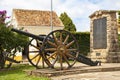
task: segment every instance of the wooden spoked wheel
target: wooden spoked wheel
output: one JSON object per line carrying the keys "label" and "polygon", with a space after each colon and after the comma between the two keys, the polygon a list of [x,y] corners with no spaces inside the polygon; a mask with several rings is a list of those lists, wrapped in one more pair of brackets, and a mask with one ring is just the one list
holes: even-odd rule
{"label": "wooden spoked wheel", "polygon": [[28,61],[35,67],[39,69],[39,68],[43,68],[47,66],[44,62],[44,61],[41,50],[39,49],[41,49],[42,41],[40,41],[37,39],[31,39],[31,40],[28,45],[29,51],[28,49],[27,55]]}
{"label": "wooden spoked wheel", "polygon": [[78,44],[75,38],[70,32],[63,30],[57,30],[55,31],[54,31],[47,35],[48,36],[44,39],[43,43],[43,47],[42,45],[44,52],[43,57],[45,58],[46,62],[49,66],[50,67],[55,68],[53,69],[61,70],[71,68],[75,63],[79,53],[79,49],[78,51],[79,47]]}
{"label": "wooden spoked wheel", "polygon": [[10,68],[12,64],[12,61],[10,61],[11,59],[14,60],[15,53],[11,52],[11,53],[5,51],[4,50],[0,56],[1,57],[0,60],[1,58],[0,63],[0,68],[3,69]]}
{"label": "wooden spoked wheel", "polygon": [[7,52],[6,57],[7,55],[5,63],[5,68],[10,68],[13,62],[8,59],[9,58],[13,60],[14,60],[15,54],[16,53],[11,52],[13,53],[8,53]]}

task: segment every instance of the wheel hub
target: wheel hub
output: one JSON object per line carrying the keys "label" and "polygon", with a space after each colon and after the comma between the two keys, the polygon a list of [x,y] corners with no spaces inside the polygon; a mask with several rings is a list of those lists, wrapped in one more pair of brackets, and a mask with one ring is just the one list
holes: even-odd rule
{"label": "wheel hub", "polygon": [[64,45],[59,45],[57,48],[58,54],[62,54],[66,52],[66,46]]}

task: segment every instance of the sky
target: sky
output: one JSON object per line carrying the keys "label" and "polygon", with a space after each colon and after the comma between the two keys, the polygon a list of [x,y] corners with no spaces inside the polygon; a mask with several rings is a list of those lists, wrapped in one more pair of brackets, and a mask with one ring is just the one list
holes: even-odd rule
{"label": "sky", "polygon": [[[52,0],[53,6],[52,4],[53,8],[53,11],[55,11],[59,17],[61,13],[66,12],[71,19],[73,20],[73,22],[75,25],[77,29],[77,31],[81,32],[90,31],[90,20],[89,16],[96,11],[101,10],[120,10],[120,0]],[[12,9],[22,9],[39,10],[49,10],[50,12],[51,8],[51,0],[0,0],[0,10],[7,10],[7,15],[10,16],[12,15]]]}

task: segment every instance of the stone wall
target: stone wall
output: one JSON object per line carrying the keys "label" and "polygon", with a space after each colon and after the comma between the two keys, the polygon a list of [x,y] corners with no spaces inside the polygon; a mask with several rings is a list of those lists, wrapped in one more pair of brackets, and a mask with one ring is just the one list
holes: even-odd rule
{"label": "stone wall", "polygon": [[[117,22],[116,15],[116,11],[109,11],[105,10],[102,10],[94,12],[92,15],[90,15],[91,22],[90,20],[90,34],[91,32],[90,37],[90,55],[91,59],[95,60],[99,60],[103,62],[120,62],[120,60],[118,60],[119,58],[117,57],[120,57],[119,55],[120,55],[119,51],[118,38],[118,31]],[[106,32],[107,34],[103,36],[106,36],[107,38],[107,44],[106,48],[99,48],[95,49],[93,46],[94,43],[93,38],[94,38],[93,35],[93,31],[94,27],[93,27],[94,25],[93,24],[94,20],[101,19],[99,18],[103,18],[105,17],[106,19]]]}

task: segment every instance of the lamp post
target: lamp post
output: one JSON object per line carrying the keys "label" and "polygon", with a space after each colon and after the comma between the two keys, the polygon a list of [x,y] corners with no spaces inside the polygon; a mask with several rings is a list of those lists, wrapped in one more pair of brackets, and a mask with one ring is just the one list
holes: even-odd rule
{"label": "lamp post", "polygon": [[51,12],[50,17],[51,15],[50,19],[51,29],[52,32],[53,30],[53,22],[52,24],[53,19],[52,21],[53,15],[52,14],[53,10],[53,6],[52,5],[53,5],[52,0],[51,0]]}

